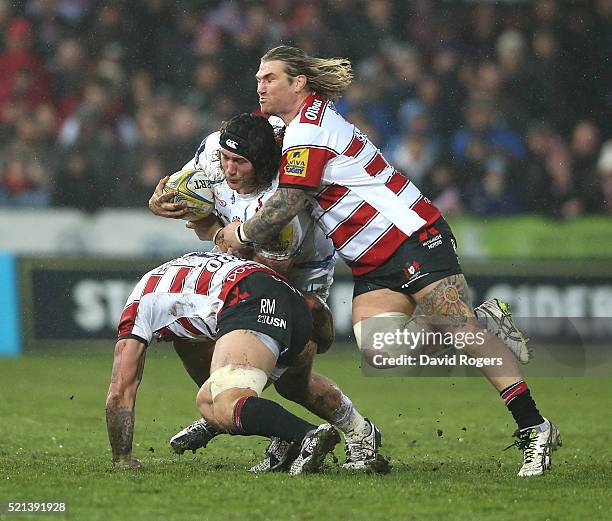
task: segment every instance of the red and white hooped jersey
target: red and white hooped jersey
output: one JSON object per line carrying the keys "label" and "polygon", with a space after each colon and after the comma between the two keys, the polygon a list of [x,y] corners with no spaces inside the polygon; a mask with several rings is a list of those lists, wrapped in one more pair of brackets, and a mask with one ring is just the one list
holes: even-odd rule
{"label": "red and white hooped jersey", "polygon": [[148,272],[138,283],[128,298],[127,302],[120,319],[118,330],[118,336],[133,335],[143,340],[148,344],[155,335],[168,339],[179,338],[198,340],[215,339],[217,332],[217,316],[224,306],[225,301],[230,297],[229,304],[232,305],[231,292],[239,281],[254,272],[263,272],[278,276],[276,272],[265,266],[252,261],[247,261],[224,253],[200,252],[193,252],[168,262]]}
{"label": "red and white hooped jersey", "polygon": [[354,275],[361,275],[373,270],[385,262],[410,235],[422,228],[431,224],[440,216],[440,212],[409,179],[391,166],[369,139],[335,110],[332,102],[321,96],[310,94],[297,115],[286,128],[283,143],[283,153],[279,177],[279,187],[309,188],[313,205],[313,216],[325,233],[332,241],[338,253],[351,268]]}

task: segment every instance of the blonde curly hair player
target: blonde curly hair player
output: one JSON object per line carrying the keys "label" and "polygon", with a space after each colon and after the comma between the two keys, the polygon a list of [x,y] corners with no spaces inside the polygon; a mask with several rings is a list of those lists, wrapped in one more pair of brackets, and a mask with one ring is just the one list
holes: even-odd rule
{"label": "blonde curly hair player", "polygon": [[304,74],[308,79],[308,89],[336,102],[342,95],[354,78],[350,61],[344,58],[319,58],[310,56],[300,49],[287,46],[279,46],[270,50],[261,58],[262,62],[281,61],[285,64],[285,72],[290,79]]}

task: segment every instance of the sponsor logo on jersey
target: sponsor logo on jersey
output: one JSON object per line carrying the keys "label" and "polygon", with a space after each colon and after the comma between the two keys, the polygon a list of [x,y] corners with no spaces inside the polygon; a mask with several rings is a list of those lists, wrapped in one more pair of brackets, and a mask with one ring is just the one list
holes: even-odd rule
{"label": "sponsor logo on jersey", "polygon": [[320,125],[327,104],[329,103],[323,98],[314,95],[306,101],[307,105],[300,114],[300,123],[305,123],[309,124]]}
{"label": "sponsor logo on jersey", "polygon": [[323,101],[319,99],[315,99],[311,106],[307,107],[304,114],[307,119],[311,121],[316,121],[319,115],[319,113],[323,104]]}
{"label": "sponsor logo on jersey", "polygon": [[285,166],[285,174],[287,175],[299,177],[305,177],[309,158],[309,149],[304,148],[289,151],[287,157],[287,162]]}

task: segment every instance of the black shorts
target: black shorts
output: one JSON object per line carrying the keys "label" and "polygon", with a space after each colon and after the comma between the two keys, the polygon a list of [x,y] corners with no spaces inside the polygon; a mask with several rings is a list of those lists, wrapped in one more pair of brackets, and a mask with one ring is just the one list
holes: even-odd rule
{"label": "black shorts", "polygon": [[218,319],[218,338],[234,330],[252,330],[268,335],[280,344],[281,352],[278,361],[279,365],[290,366],[293,360],[302,352],[312,334],[312,317],[307,304],[301,293],[279,277],[263,272],[255,272],[238,282],[230,292]]}
{"label": "black shorts", "polygon": [[354,277],[354,286],[353,297],[369,292],[385,288],[409,295],[413,294],[432,283],[462,272],[456,252],[456,240],[448,223],[440,216],[432,225],[421,229],[410,236],[384,264],[372,271],[364,275]]}

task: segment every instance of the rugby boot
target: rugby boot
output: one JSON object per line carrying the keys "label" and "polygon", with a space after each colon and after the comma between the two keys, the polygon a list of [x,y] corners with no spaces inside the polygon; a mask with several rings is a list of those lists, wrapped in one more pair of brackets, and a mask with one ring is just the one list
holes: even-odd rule
{"label": "rugby boot", "polygon": [[473,310],[478,318],[486,323],[486,329],[500,339],[510,350],[519,361],[523,364],[527,364],[531,358],[531,351],[528,345],[528,341],[520,329],[515,323],[512,317],[508,304],[496,298],[485,301]]}
{"label": "rugby boot", "polygon": [[552,452],[562,445],[559,431],[553,423],[546,419],[544,423],[515,432],[513,435],[519,439],[505,449],[517,446],[523,453],[523,464],[518,473],[520,477],[541,475],[546,471],[551,469],[552,463]]}
{"label": "rugby boot", "polygon": [[390,472],[391,467],[388,461],[385,457],[377,452],[382,445],[381,438],[381,433],[369,419],[364,418],[366,424],[364,430],[358,433],[352,432],[345,434],[345,453],[346,457],[345,462],[342,466],[343,469],[370,472],[382,474],[386,474]]}
{"label": "rugby boot", "polygon": [[284,441],[278,438],[271,438],[271,441],[266,450],[265,455],[263,460],[249,469],[249,472],[256,473],[282,471],[287,471],[297,456],[300,446],[296,443],[292,443]]}
{"label": "rugby boot", "polygon": [[321,472],[323,468],[326,455],[333,451],[334,448],[340,440],[340,436],[337,430],[329,424],[322,424],[316,429],[308,433],[301,442],[301,446],[298,455],[291,465],[289,472],[290,475],[295,475]]}
{"label": "rugby boot", "polygon": [[194,454],[200,448],[204,448],[214,437],[221,433],[209,425],[205,419],[201,418],[177,433],[170,440],[170,445],[174,452],[178,454],[182,454],[187,450],[191,450]]}

